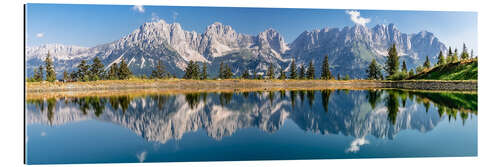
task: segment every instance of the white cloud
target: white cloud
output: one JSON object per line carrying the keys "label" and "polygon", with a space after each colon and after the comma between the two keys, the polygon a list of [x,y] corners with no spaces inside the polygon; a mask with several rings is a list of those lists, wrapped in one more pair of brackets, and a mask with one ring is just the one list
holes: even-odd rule
{"label": "white cloud", "polygon": [[145,11],[144,7],[142,6],[144,5],[134,5],[132,9],[141,13],[144,13]]}
{"label": "white cloud", "polygon": [[141,162],[142,164],[142,161],[143,163],[146,157],[147,153],[148,152],[144,151],[140,153],[139,153],[136,155],[140,163]]}
{"label": "white cloud", "polygon": [[154,22],[160,21],[161,19],[157,14],[153,12],[152,15],[151,21],[152,20]]}
{"label": "white cloud", "polygon": [[369,24],[370,20],[369,18],[365,18],[360,16],[360,12],[359,11],[349,10],[351,11],[346,11],[346,13],[350,15],[350,17],[351,21],[352,21],[356,24],[362,25],[365,26],[368,22]]}
{"label": "white cloud", "polygon": [[367,144],[369,144],[369,141],[365,139],[364,135],[362,138],[356,138],[356,139],[352,141],[350,147],[345,151],[350,152],[355,152],[359,151],[360,147],[361,146]]}
{"label": "white cloud", "polygon": [[41,136],[46,136],[46,132],[41,132]]}
{"label": "white cloud", "polygon": [[36,36],[37,38],[41,38],[44,37],[44,33],[37,33]]}

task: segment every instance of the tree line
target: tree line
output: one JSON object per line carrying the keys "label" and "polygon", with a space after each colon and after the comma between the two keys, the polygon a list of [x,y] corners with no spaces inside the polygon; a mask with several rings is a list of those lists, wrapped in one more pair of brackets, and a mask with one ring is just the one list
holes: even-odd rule
{"label": "tree line", "polygon": [[407,66],[405,61],[403,60],[400,67],[400,62],[395,43],[388,50],[388,56],[383,68],[379,66],[375,59],[372,60],[366,71],[367,79],[374,80],[385,80],[381,70],[386,70],[387,75],[385,79],[392,80],[400,80],[408,78],[422,72],[427,71],[434,67],[456,62],[469,60],[474,58],[474,54],[473,50],[469,53],[467,48],[465,44],[463,44],[463,48],[459,58],[458,48],[453,51],[450,46],[446,57],[445,59],[443,52],[441,50],[438,56],[438,60],[435,65],[432,65],[429,59],[429,56],[426,56],[426,59],[422,65],[418,66],[414,69],[408,70]]}

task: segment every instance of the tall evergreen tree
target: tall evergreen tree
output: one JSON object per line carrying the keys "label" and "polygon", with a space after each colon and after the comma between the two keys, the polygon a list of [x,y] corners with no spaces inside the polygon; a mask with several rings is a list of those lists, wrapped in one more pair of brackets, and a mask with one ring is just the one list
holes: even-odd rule
{"label": "tall evergreen tree", "polygon": [[457,62],[458,60],[458,49],[455,48],[452,58],[452,62]]}
{"label": "tall evergreen tree", "polygon": [[469,55],[468,50],[464,42],[463,46],[463,50],[461,54],[461,60],[465,60],[469,59]]}
{"label": "tall evergreen tree", "polygon": [[246,79],[250,79],[250,73],[248,69],[245,69],[243,73],[242,74],[241,78]]}
{"label": "tall evergreen tree", "polygon": [[307,76],[307,79],[315,79],[315,69],[312,59],[309,64],[309,66],[306,73],[307,74],[306,78]]}
{"label": "tall evergreen tree", "polygon": [[303,66],[300,66],[299,69],[299,79],[305,79],[305,70]]}
{"label": "tall evergreen tree", "polygon": [[446,59],[445,59],[443,54],[441,50],[438,57],[438,60],[437,65],[442,65],[446,64]]}
{"label": "tall evergreen tree", "polygon": [[292,79],[297,79],[297,69],[296,65],[295,60],[292,60],[292,61],[290,69],[290,74],[289,78]]}
{"label": "tall evergreen tree", "polygon": [[199,79],[199,67],[197,63],[196,63],[192,60],[190,60],[185,70],[185,73],[184,78],[187,79]]}
{"label": "tall evergreen tree", "polygon": [[426,60],[423,65],[425,67],[423,68],[429,69],[431,66],[431,64],[428,56],[426,56]]}
{"label": "tall evergreen tree", "polygon": [[337,80],[342,80],[341,75],[340,77],[340,73],[338,73],[337,76]]}
{"label": "tall evergreen tree", "polygon": [[407,73],[407,66],[405,60],[403,60],[402,67],[402,71],[405,73]]}
{"label": "tall evergreen tree", "polygon": [[115,80],[118,79],[118,67],[117,63],[113,63],[110,67],[107,74],[107,79],[111,80]]}
{"label": "tall evergreen tree", "polygon": [[90,67],[90,79],[94,81],[97,80],[99,80],[104,78],[104,66],[99,58],[97,56],[93,59],[93,63]]}
{"label": "tall evergreen tree", "polygon": [[275,78],[274,75],[275,71],[274,70],[274,65],[271,63],[270,63],[268,68],[266,76],[269,78],[267,79],[274,79]]}
{"label": "tall evergreen tree", "polygon": [[123,80],[127,79],[131,77],[132,73],[128,67],[128,66],[125,61],[126,60],[122,59],[119,66],[118,73],[118,79]]}
{"label": "tall evergreen tree", "polygon": [[63,75],[63,81],[66,82],[70,80],[70,77],[66,70],[64,70]]}
{"label": "tall evergreen tree", "polygon": [[280,74],[279,79],[284,80],[286,79],[286,74],[283,69],[282,67],[280,70]]}
{"label": "tall evergreen tree", "polygon": [[386,63],[385,69],[389,75],[389,76],[394,74],[399,71],[399,59],[397,51],[396,46],[394,43],[388,50],[388,57]]}
{"label": "tall evergreen tree", "polygon": [[446,59],[447,64],[448,63],[452,63],[453,61],[453,53],[451,47],[449,47],[448,52]]}
{"label": "tall evergreen tree", "polygon": [[207,64],[206,62],[203,62],[202,72],[201,75],[201,79],[204,80],[208,79]]}
{"label": "tall evergreen tree", "polygon": [[223,67],[225,67],[223,62],[221,62],[219,68],[219,77],[220,79],[224,79],[225,68]]}
{"label": "tall evergreen tree", "polygon": [[164,66],[161,60],[158,60],[157,62],[157,66],[155,68],[152,72],[151,74],[151,78],[157,78],[161,79],[166,77],[166,71]]}
{"label": "tall evergreen tree", "polygon": [[77,75],[77,79],[80,81],[88,81],[89,79],[89,64],[88,66],[85,60],[81,60],[80,64],[77,67],[78,69],[76,73]]}
{"label": "tall evergreen tree", "polygon": [[331,72],[329,68],[328,57],[328,55],[325,55],[324,58],[322,65],[321,75],[321,79],[327,80],[330,79],[331,75]]}
{"label": "tall evergreen tree", "polygon": [[474,58],[474,53],[472,48],[471,50],[470,57],[471,59]]}
{"label": "tall evergreen tree", "polygon": [[[381,79],[382,75],[381,68],[378,64],[375,59],[372,59],[372,60],[367,70],[366,69],[367,77],[367,78],[372,80]],[[339,77],[338,79],[340,79]]]}
{"label": "tall evergreen tree", "polygon": [[42,65],[41,64],[38,68],[38,71],[36,68],[34,71],[34,75],[33,77],[35,81],[39,82],[43,80],[44,72],[44,70]]}
{"label": "tall evergreen tree", "polygon": [[56,74],[54,69],[53,62],[50,56],[50,53],[48,53],[46,58],[45,60],[46,76],[46,80],[50,82],[54,82],[56,79]]}
{"label": "tall evergreen tree", "polygon": [[232,71],[228,64],[225,64],[224,77],[226,79],[230,79],[234,76],[233,75]]}

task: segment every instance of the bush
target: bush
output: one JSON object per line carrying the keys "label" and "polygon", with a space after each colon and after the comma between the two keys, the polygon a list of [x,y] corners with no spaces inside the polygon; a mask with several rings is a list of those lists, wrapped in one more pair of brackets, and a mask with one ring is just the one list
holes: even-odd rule
{"label": "bush", "polygon": [[396,72],[396,73],[392,75],[387,77],[388,80],[403,80],[407,78],[408,78],[408,73],[406,72]]}

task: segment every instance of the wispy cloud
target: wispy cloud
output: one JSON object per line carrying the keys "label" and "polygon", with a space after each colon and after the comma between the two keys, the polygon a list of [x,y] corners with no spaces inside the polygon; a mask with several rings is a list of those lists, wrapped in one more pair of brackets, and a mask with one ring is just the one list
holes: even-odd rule
{"label": "wispy cloud", "polygon": [[362,25],[364,26],[371,21],[370,18],[365,18],[360,16],[360,12],[359,11],[349,10],[345,12],[350,15],[350,17],[351,21],[352,21],[356,24]]}
{"label": "wispy cloud", "polygon": [[157,14],[153,12],[151,15],[151,20],[154,22],[160,21],[161,19]]}
{"label": "wispy cloud", "polygon": [[352,141],[350,147],[345,151],[350,152],[355,152],[359,151],[360,147],[361,146],[367,144],[369,144],[369,141],[364,138],[366,137],[361,137],[363,138],[356,138],[356,139]]}
{"label": "wispy cloud", "polygon": [[46,136],[47,135],[46,132],[41,132],[41,136]]}
{"label": "wispy cloud", "polygon": [[173,21],[174,22],[175,22],[177,17],[179,14],[179,13],[175,11],[172,13]]}
{"label": "wispy cloud", "polygon": [[144,162],[145,158],[146,160],[147,151],[143,151],[143,152],[137,154],[136,157],[138,158],[139,162],[142,162],[140,163]]}
{"label": "wispy cloud", "polygon": [[141,13],[144,13],[145,11],[144,7],[142,6],[144,5],[134,5],[132,9]]}
{"label": "wispy cloud", "polygon": [[44,37],[44,33],[37,33],[36,36],[37,38],[41,38]]}

